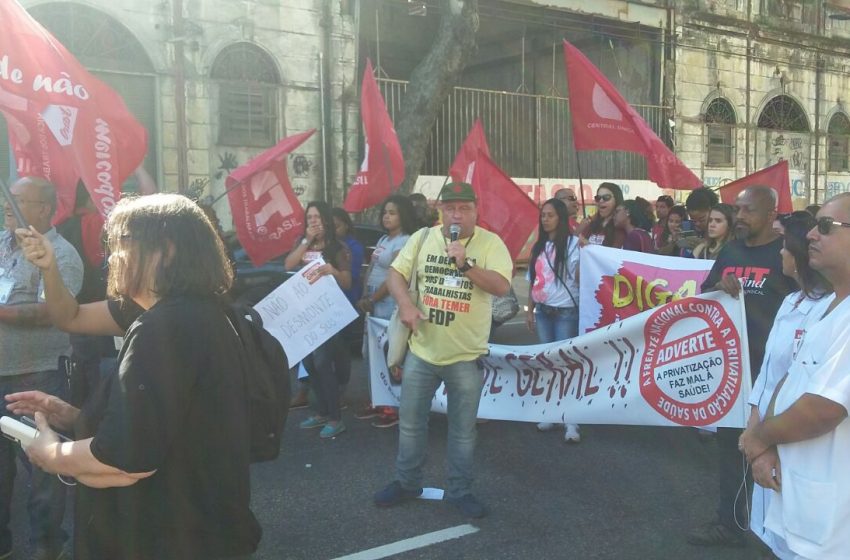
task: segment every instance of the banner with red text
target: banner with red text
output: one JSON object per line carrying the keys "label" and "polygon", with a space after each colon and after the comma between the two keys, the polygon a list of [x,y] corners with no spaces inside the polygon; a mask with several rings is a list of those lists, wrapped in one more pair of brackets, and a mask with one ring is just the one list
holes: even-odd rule
{"label": "banner with red text", "polygon": [[[480,418],[532,422],[566,422],[584,424],[744,427],[748,414],[748,401],[751,388],[743,301],[721,292],[681,299],[569,340],[530,346],[489,345],[490,353],[478,360],[484,382],[478,414]],[[399,406],[401,386],[391,383],[386,364],[386,321],[371,318],[368,322],[372,402],[375,406]],[[445,413],[447,409],[445,389],[441,384],[432,402],[432,411]]]}
{"label": "banner with red text", "polygon": [[580,253],[580,298],[579,333],[584,333],[630,317],[648,309],[673,301],[698,294],[700,286],[711,268],[714,261],[663,256],[592,245],[583,247]]}

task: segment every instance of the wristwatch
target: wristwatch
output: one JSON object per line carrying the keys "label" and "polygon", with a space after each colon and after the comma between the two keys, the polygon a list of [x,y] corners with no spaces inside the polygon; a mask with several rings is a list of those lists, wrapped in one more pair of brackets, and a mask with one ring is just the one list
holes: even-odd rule
{"label": "wristwatch", "polygon": [[458,272],[465,273],[471,269],[475,265],[475,261],[471,258],[467,257],[462,265],[457,266]]}

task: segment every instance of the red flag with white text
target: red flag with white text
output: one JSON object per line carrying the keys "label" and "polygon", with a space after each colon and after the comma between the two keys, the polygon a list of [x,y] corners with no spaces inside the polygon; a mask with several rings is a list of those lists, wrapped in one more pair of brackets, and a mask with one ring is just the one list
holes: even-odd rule
{"label": "red flag with white text", "polygon": [[368,59],[364,73],[361,94],[361,116],[363,123],[365,138],[365,152],[363,161],[354,183],[349,190],[343,206],[347,212],[358,212],[379,204],[401,184],[404,178],[404,162],[397,136],[382,96],[374,77],[371,63]]}
{"label": "red flag with white text", "polygon": [[291,186],[287,169],[287,156],[314,133],[315,129],[284,138],[273,147],[233,171],[227,178],[225,182],[235,229],[240,243],[255,266],[260,266],[269,260],[290,250],[304,229],[304,211]]}
{"label": "red flag with white text", "polygon": [[641,153],[646,159],[649,179],[662,188],[679,189],[692,189],[701,186],[702,182],[664,143],[599,70],[578,49],[564,40],[564,56],[569,89],[569,101],[575,147],[578,151],[615,150]]}
{"label": "red flag with white text", "polygon": [[453,181],[471,183],[474,174],[475,164],[479,151],[490,158],[490,153],[483,127],[481,120],[477,118],[463,144],[457,154],[449,170],[449,174]]}
{"label": "red flag with white text", "polygon": [[0,3],[0,110],[7,120],[10,139],[17,162],[19,176],[40,176],[53,182],[57,188],[58,207],[54,221],[59,222],[73,212],[77,181],[83,180],[98,210],[106,216],[120,198],[122,184],[141,164],[147,149],[147,134],[144,128],[127,109],[121,97],[108,86],[90,74],[54,37],[26,12],[16,0],[5,0]]}
{"label": "red flag with white text", "polygon": [[789,168],[787,160],[782,160],[775,164],[732,182],[728,183],[720,188],[720,194],[722,202],[734,205],[739,193],[749,186],[768,186],[777,192],[777,211],[781,213],[789,213],[793,211],[789,174]]}
{"label": "red flag with white text", "polygon": [[507,247],[513,260],[517,258],[522,248],[538,225],[539,210],[532,200],[483,152],[479,150],[471,183],[477,198],[478,224],[500,236]]}

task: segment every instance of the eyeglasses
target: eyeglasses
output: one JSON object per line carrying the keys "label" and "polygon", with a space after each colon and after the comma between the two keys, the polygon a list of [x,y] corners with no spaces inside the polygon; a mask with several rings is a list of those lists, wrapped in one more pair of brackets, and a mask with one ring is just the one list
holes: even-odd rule
{"label": "eyeglasses", "polygon": [[574,195],[563,195],[565,196],[561,196],[555,197],[561,200],[567,200],[573,202],[578,200],[576,196]]}
{"label": "eyeglasses", "polygon": [[843,222],[834,220],[830,217],[822,217],[817,220],[817,226],[818,232],[822,235],[830,235],[833,226],[846,227],[850,228],[850,223]]}
{"label": "eyeglasses", "polygon": [[606,202],[610,201],[613,197],[613,195],[611,194],[604,194],[602,195],[598,195],[594,196],[594,200],[598,203],[599,202]]}

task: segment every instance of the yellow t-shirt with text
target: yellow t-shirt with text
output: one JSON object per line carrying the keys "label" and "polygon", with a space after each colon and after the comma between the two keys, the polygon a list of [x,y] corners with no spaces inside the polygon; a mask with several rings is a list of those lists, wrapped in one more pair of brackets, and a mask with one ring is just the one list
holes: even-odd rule
{"label": "yellow t-shirt with text", "polygon": [[[435,365],[444,365],[473,360],[486,353],[491,323],[491,295],[475,285],[459,271],[446,254],[448,240],[443,236],[440,225],[425,230],[426,237],[414,267],[418,275],[419,308],[428,319],[419,322],[417,330],[410,338],[410,350],[420,358]],[[504,242],[496,234],[476,226],[472,236],[460,240],[466,247],[466,255],[475,261],[475,266],[496,272],[511,282],[512,262]],[[414,265],[413,261],[422,233],[412,235],[391,266],[409,281]]]}

